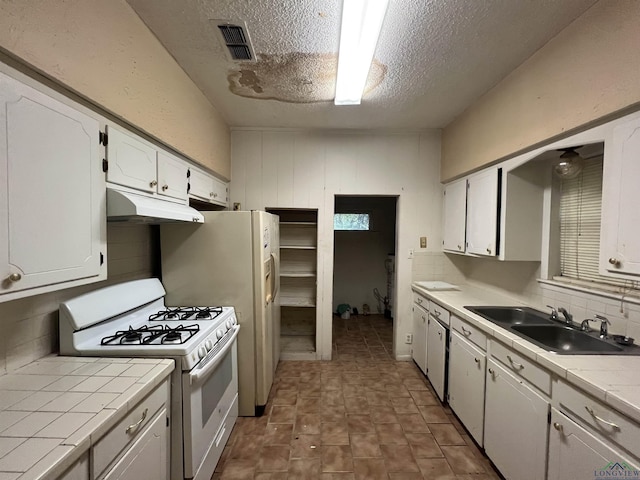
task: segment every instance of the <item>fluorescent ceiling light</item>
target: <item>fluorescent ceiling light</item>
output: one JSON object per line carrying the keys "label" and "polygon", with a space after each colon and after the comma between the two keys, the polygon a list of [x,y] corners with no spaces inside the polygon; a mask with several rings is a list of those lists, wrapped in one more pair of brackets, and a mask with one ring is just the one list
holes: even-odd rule
{"label": "fluorescent ceiling light", "polygon": [[342,20],[335,101],[335,105],[355,105],[360,104],[381,28],[389,0],[343,0]]}

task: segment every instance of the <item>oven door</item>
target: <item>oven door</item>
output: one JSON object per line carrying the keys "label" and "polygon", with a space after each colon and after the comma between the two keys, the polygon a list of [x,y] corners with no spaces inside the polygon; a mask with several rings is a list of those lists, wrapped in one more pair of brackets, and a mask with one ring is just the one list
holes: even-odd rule
{"label": "oven door", "polygon": [[[184,372],[182,382],[183,392],[184,478],[211,478],[218,460],[237,417],[237,344],[236,339],[240,326],[236,325],[227,335],[198,365],[188,372]],[[205,471],[199,471],[202,465]]]}

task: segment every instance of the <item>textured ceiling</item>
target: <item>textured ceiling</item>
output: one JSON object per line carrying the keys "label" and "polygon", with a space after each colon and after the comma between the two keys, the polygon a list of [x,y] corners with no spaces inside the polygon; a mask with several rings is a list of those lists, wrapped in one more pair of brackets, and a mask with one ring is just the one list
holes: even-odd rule
{"label": "textured ceiling", "polygon": [[[126,0],[232,127],[247,126],[269,127],[422,129],[443,127],[592,5],[596,0],[390,0],[363,102],[358,106],[333,106],[333,97],[340,29],[341,0]],[[258,60],[254,62],[235,62],[229,59],[220,41],[213,19],[245,22]]]}

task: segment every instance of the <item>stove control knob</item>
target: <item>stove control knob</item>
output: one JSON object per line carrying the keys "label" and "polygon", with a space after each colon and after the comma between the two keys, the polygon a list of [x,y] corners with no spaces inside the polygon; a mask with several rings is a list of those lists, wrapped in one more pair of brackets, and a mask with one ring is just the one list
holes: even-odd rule
{"label": "stove control knob", "polygon": [[217,339],[221,339],[224,335],[224,333],[222,329],[218,329],[216,332],[216,335]]}
{"label": "stove control knob", "polygon": [[211,339],[207,339],[205,342],[205,346],[208,352],[209,351],[213,348],[213,343]]}
{"label": "stove control knob", "polygon": [[228,330],[232,328],[233,326],[233,322],[230,320],[229,319],[226,323],[226,329]]}
{"label": "stove control knob", "polygon": [[198,349],[198,355],[200,359],[204,358],[206,356],[207,352],[206,348],[204,346],[200,346]]}

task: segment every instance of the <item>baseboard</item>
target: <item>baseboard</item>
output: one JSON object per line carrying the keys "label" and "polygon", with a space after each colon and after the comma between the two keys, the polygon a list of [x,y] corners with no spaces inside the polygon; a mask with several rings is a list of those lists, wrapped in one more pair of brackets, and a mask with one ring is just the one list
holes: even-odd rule
{"label": "baseboard", "polygon": [[395,359],[397,360],[395,361],[412,361],[412,357],[410,354],[407,354],[403,355],[396,355]]}

